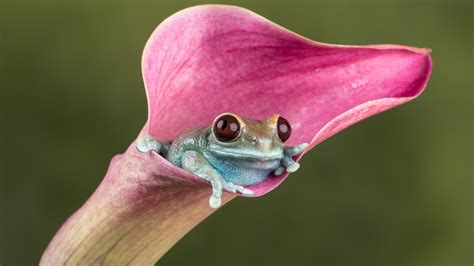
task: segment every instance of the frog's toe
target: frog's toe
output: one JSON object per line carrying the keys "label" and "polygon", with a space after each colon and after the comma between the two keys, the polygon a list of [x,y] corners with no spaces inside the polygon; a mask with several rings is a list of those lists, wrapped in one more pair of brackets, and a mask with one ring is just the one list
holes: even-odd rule
{"label": "frog's toe", "polygon": [[285,152],[289,157],[294,156],[302,153],[309,145],[308,143],[302,143],[297,145],[285,148]]}
{"label": "frog's toe", "polygon": [[217,196],[212,195],[209,200],[209,206],[212,208],[216,209],[220,207],[221,205],[221,198],[219,197],[215,197]]}
{"label": "frog's toe", "polygon": [[293,162],[287,166],[286,169],[287,172],[290,173],[294,172],[298,170],[300,166],[300,164],[296,162]]}
{"label": "frog's toe", "polygon": [[243,187],[229,182],[225,182],[223,185],[223,188],[229,191],[234,193],[241,189],[243,189]]}
{"label": "frog's toe", "polygon": [[300,166],[299,163],[295,162],[291,157],[287,156],[285,156],[282,161],[282,165],[286,167],[286,171],[289,173],[290,173],[294,172],[298,170]]}
{"label": "frog's toe", "polygon": [[160,152],[161,148],[161,143],[156,140],[152,137],[148,135],[146,135],[141,138],[137,140],[136,146],[137,150],[143,153],[148,152],[152,150],[158,153]]}
{"label": "frog's toe", "polygon": [[253,191],[250,190],[243,187],[243,186],[232,184],[234,183],[227,182],[224,184],[224,188],[229,191],[235,193],[239,193],[243,195],[253,195]]}
{"label": "frog's toe", "polygon": [[243,195],[253,195],[254,193],[253,191],[245,188],[244,188],[241,190],[238,191]]}
{"label": "frog's toe", "polygon": [[277,176],[279,176],[283,174],[285,170],[285,167],[281,166],[279,167],[274,171],[274,175]]}

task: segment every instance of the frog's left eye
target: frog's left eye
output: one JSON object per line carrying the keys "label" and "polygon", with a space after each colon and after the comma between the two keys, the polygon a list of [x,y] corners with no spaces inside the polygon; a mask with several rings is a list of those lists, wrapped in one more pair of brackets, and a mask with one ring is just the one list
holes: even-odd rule
{"label": "frog's left eye", "polygon": [[278,119],[277,123],[277,127],[278,135],[282,142],[284,142],[290,137],[291,133],[291,127],[288,121],[284,118],[280,116]]}
{"label": "frog's left eye", "polygon": [[240,134],[240,131],[241,127],[238,119],[232,115],[230,114],[224,114],[216,119],[213,126],[213,132],[215,136],[219,141],[223,142],[227,142],[232,141],[238,138]]}

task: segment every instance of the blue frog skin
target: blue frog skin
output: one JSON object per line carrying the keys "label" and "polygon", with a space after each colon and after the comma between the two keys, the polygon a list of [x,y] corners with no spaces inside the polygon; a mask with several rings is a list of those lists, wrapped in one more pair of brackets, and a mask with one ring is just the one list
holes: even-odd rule
{"label": "blue frog skin", "polygon": [[291,136],[291,126],[286,119],[278,115],[273,115],[263,120],[254,120],[242,117],[232,113],[225,113],[218,116],[214,121],[212,126],[202,129],[196,129],[183,133],[170,143],[156,140],[152,137],[147,135],[137,141],[137,150],[141,152],[155,151],[164,157],[173,164],[186,170],[210,182],[212,187],[212,194],[209,200],[210,208],[218,208],[221,204],[222,191],[224,190],[249,196],[254,193],[244,186],[259,184],[273,172],[277,176],[287,172],[295,172],[300,165],[291,158],[296,155],[301,154],[308,145],[306,142],[295,146],[284,146],[284,142]]}

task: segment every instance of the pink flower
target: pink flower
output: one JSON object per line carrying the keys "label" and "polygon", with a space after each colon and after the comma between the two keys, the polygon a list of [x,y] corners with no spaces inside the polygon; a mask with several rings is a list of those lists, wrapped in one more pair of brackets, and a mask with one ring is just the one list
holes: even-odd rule
{"label": "pink flower", "polygon": [[[431,71],[430,50],[396,45],[343,46],[314,42],[287,30],[250,11],[233,6],[205,5],[188,8],[173,15],[160,24],[147,42],[142,59],[142,71],[148,99],[148,121],[139,136],[148,134],[159,140],[172,140],[186,129],[209,126],[218,113],[231,112],[250,118],[260,119],[272,114],[280,114],[289,120],[293,127],[293,133],[287,144],[310,143],[309,149],[347,127],[363,119],[411,100],[419,95],[427,84]],[[154,152],[139,153],[133,143],[125,153],[114,157],[105,178],[90,199],[65,223],[49,245],[40,262],[46,265],[70,262],[93,263],[154,263],[177,241],[197,224],[214,211],[207,205],[211,186],[202,179],[174,166]],[[266,194],[283,182],[287,175],[271,176],[261,183],[248,187],[258,196]],[[224,192],[223,203],[236,196]]]}

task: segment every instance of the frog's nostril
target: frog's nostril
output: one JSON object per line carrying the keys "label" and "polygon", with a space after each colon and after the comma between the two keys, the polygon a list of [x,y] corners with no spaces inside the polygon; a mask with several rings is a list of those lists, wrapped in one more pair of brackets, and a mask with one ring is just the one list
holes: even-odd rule
{"label": "frog's nostril", "polygon": [[259,141],[258,140],[257,137],[253,136],[252,139],[252,143],[255,144]]}

